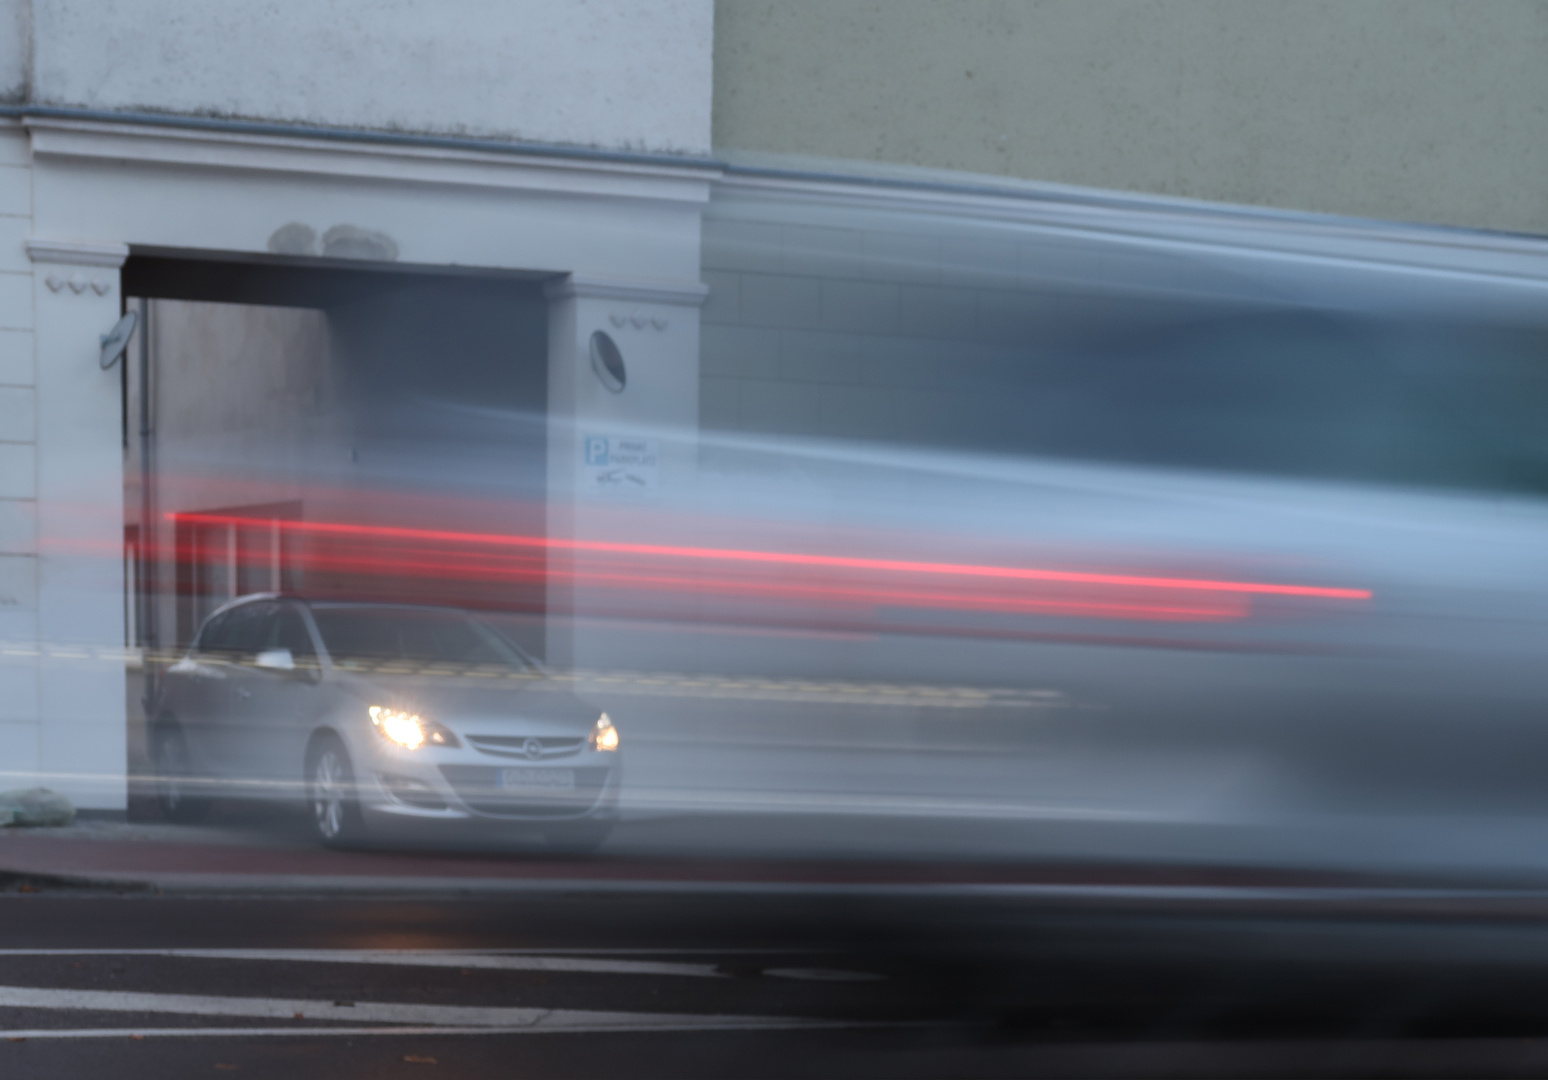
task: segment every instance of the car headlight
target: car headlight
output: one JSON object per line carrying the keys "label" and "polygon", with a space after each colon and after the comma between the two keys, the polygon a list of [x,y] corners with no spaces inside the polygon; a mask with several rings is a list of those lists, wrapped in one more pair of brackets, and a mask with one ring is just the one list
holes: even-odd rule
{"label": "car headlight", "polygon": [[596,722],[588,738],[590,748],[599,751],[616,751],[621,743],[618,731],[604,711]]}
{"label": "car headlight", "polygon": [[435,746],[456,747],[460,745],[455,735],[443,725],[433,720],[427,720],[407,711],[378,706],[369,706],[368,712],[374,727],[384,738],[398,746],[412,750],[428,743]]}

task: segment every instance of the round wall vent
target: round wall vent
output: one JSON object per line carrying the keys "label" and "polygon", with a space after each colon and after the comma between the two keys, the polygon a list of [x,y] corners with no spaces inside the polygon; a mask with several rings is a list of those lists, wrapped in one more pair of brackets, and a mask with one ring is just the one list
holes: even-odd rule
{"label": "round wall vent", "polygon": [[627,376],[625,364],[620,351],[613,339],[605,332],[597,330],[590,337],[590,357],[592,369],[601,383],[612,393],[621,393],[626,386]]}

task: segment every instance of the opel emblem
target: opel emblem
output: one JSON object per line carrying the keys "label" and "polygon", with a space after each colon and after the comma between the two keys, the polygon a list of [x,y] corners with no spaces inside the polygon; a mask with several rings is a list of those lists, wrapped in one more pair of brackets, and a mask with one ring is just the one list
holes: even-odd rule
{"label": "opel emblem", "polygon": [[528,737],[523,744],[523,750],[526,756],[530,759],[536,760],[542,755],[542,743],[537,737]]}

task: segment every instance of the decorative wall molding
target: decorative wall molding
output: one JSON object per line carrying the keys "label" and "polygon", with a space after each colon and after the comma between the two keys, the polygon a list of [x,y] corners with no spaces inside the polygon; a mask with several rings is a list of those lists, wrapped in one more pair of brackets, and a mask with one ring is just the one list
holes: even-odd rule
{"label": "decorative wall molding", "polygon": [[711,183],[722,175],[718,163],[686,158],[680,166],[657,160],[610,160],[580,153],[568,158],[550,149],[526,154],[506,148],[488,151],[423,142],[396,143],[358,142],[293,135],[117,123],[23,115],[20,121],[30,134],[34,161],[69,159],[207,169],[320,176],[640,200],[701,206],[708,201]]}
{"label": "decorative wall molding", "polygon": [[609,322],[616,328],[622,329],[631,325],[636,329],[644,330],[647,326],[663,332],[670,324],[669,320],[664,316],[657,314],[652,315],[635,309],[633,310],[615,310],[610,312],[608,316]]}
{"label": "decorative wall molding", "polygon": [[[121,268],[129,254],[128,244],[33,238],[24,243],[29,256],[33,262],[110,268],[115,269]],[[81,287],[76,292],[84,291]]]}
{"label": "decorative wall molding", "polygon": [[145,127],[298,138],[327,141],[499,153],[525,157],[547,156],[563,159],[583,159],[607,163],[656,165],[671,168],[721,168],[724,163],[713,157],[684,152],[615,149],[527,140],[498,136],[458,136],[409,131],[388,131],[282,121],[266,121],[113,108],[29,104],[0,105],[0,128],[50,120],[116,124]]}
{"label": "decorative wall molding", "polygon": [[[709,287],[700,282],[653,279],[634,279],[603,277],[583,274],[571,274],[547,283],[544,289],[545,295],[551,300],[572,298],[612,300],[627,303],[698,307],[707,300]],[[626,321],[640,320],[633,325],[642,329],[648,317],[637,313],[626,313],[621,317]],[[657,328],[664,329],[664,319]]]}
{"label": "decorative wall molding", "polygon": [[51,291],[57,293],[66,288],[78,295],[84,293],[88,288],[99,296],[104,296],[112,289],[112,284],[106,277],[99,275],[88,277],[78,271],[66,277],[57,272],[50,272],[44,279],[45,286]]}

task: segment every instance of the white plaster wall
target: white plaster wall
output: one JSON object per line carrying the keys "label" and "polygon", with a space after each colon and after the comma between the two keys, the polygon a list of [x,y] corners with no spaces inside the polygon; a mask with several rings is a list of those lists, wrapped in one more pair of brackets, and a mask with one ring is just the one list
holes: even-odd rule
{"label": "white plaster wall", "polygon": [[[695,485],[700,378],[700,305],[703,299],[689,278],[680,296],[608,290],[614,295],[599,295],[582,280],[552,285],[549,315],[548,440],[548,536],[561,540],[646,541],[653,506],[686,498]],[[608,633],[605,614],[616,599],[616,590],[584,585],[593,557],[561,548],[548,552],[548,623],[546,629],[546,660],[556,667],[603,669],[623,663],[616,638]],[[641,437],[655,440],[658,454],[657,491],[635,497],[587,491],[583,478],[584,442],[588,436]],[[608,391],[595,376],[590,364],[590,340],[597,330],[612,336],[626,364],[627,384],[621,394]],[[643,316],[638,327],[626,316]]]}
{"label": "white plaster wall", "polygon": [[[561,144],[693,154],[709,152],[713,0],[328,0],[278,0],[262,4],[213,4],[200,0],[32,0],[36,58],[30,99],[40,103],[112,109],[140,109],[363,128],[487,136]],[[7,83],[5,46],[0,44],[0,92]],[[3,0],[0,19],[18,1]]]}
{"label": "white plaster wall", "polygon": [[24,95],[27,83],[28,35],[31,5],[30,0],[0,0],[0,101],[16,100]]}
{"label": "white plaster wall", "polygon": [[37,573],[36,638],[41,654],[37,664],[38,708],[38,781],[67,795],[78,807],[123,808],[126,798],[121,386],[119,369],[101,370],[96,339],[119,319],[121,312],[117,268],[68,263],[34,252],[33,295],[37,416],[36,439]]}

